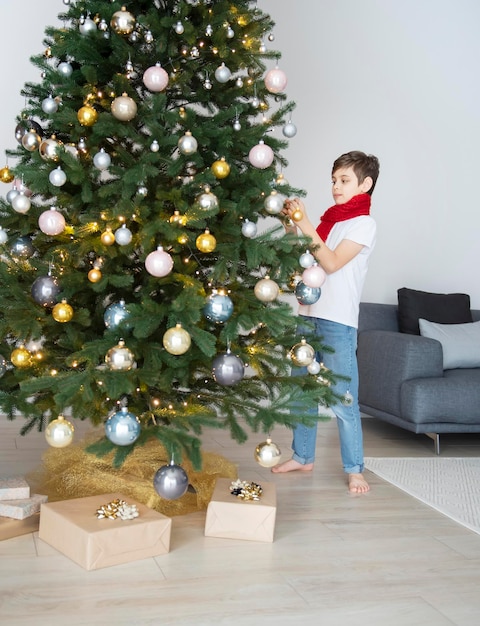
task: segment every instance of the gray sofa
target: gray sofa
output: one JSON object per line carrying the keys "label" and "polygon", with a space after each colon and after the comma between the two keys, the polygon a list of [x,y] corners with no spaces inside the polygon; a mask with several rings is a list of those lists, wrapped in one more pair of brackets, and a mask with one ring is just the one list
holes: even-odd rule
{"label": "gray sofa", "polygon": [[[361,303],[360,308],[358,336],[359,396],[360,409],[364,413],[415,433],[423,433],[434,439],[436,453],[440,454],[440,433],[480,433],[480,368],[443,370],[442,345],[439,341],[418,335],[400,333],[399,329],[397,305],[369,303]],[[480,320],[480,310],[472,310],[473,322]]]}

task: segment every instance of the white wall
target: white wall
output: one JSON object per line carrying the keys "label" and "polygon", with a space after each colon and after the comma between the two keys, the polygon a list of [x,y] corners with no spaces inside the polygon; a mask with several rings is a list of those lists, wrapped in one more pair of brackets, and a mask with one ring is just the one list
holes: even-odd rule
{"label": "white wall", "polygon": [[[258,0],[258,6],[276,21],[275,40],[270,46],[281,51],[280,67],[289,75],[288,96],[298,104],[292,120],[299,129],[286,154],[290,163],[284,173],[291,183],[308,191],[307,202],[313,216],[319,216],[330,204],[330,169],[335,156],[355,148],[376,154],[381,162],[381,175],[373,197],[373,211],[378,223],[378,240],[364,291],[364,301],[396,302],[396,288],[404,286],[430,291],[470,293],[473,307],[480,308],[480,281],[476,278],[480,262],[480,201],[476,186],[480,171],[480,39],[477,32],[480,21],[480,2],[474,0],[297,0]],[[14,146],[14,118],[24,104],[18,93],[26,80],[39,80],[38,71],[29,64],[29,56],[44,50],[42,42],[45,25],[58,25],[57,15],[64,7],[62,0],[0,0],[2,15],[0,54],[3,61],[2,115],[0,119],[0,151]]]}

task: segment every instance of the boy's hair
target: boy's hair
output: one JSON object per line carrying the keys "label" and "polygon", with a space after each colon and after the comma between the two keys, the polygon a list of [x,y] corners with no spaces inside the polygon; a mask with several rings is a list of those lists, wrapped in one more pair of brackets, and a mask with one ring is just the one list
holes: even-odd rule
{"label": "boy's hair", "polygon": [[379,174],[379,161],[377,157],[373,155],[368,155],[360,151],[352,151],[342,155],[335,160],[332,170],[332,176],[338,169],[343,168],[352,167],[354,172],[358,179],[360,185],[367,177],[371,177],[372,181],[372,185],[370,189],[367,193],[372,196]]}

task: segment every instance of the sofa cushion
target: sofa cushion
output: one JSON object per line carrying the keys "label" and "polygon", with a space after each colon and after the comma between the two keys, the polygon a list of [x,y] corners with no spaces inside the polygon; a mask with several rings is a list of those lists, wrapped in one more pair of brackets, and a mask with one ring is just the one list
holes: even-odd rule
{"label": "sofa cushion", "polygon": [[400,332],[419,335],[420,331],[418,322],[420,318],[433,322],[444,324],[460,324],[472,322],[472,316],[470,308],[470,298],[468,294],[455,293],[449,294],[440,294],[421,291],[406,288],[402,288],[397,290],[398,300],[398,315]]}
{"label": "sofa cushion", "polygon": [[480,322],[474,322],[463,324],[440,324],[428,321],[423,319],[419,319],[420,332],[422,336],[435,339],[441,343],[443,352],[443,369],[470,368],[480,367]]}

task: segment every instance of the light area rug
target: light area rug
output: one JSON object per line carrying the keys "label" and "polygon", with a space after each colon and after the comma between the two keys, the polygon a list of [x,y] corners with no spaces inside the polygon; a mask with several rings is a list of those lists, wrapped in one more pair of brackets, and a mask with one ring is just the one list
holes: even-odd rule
{"label": "light area rug", "polygon": [[412,496],[473,531],[480,534],[480,458],[440,458],[365,458],[365,468]]}

